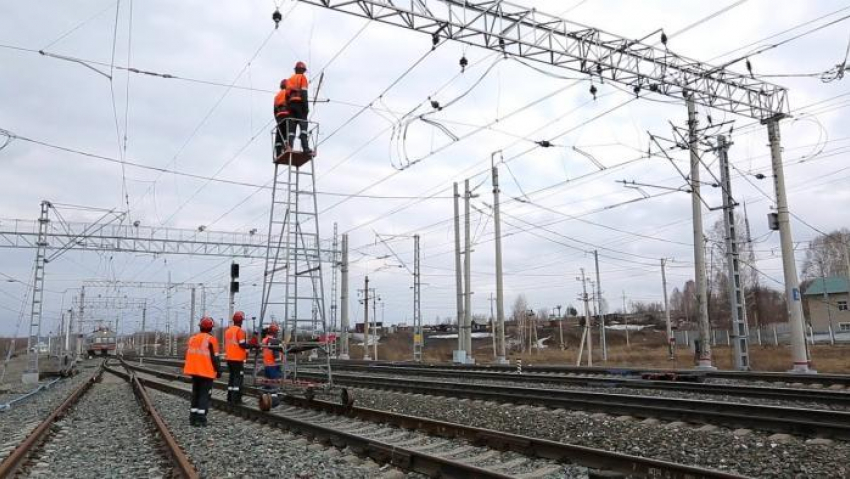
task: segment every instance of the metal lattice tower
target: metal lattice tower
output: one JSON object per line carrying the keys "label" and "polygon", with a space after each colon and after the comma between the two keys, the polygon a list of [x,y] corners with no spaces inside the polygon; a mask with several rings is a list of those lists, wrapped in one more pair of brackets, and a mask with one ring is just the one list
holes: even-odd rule
{"label": "metal lattice tower", "polygon": [[[38,345],[40,341],[43,303],[44,278],[47,249],[47,234],[49,218],[48,218],[50,203],[42,200],[38,228],[38,234],[35,264],[33,270],[32,298],[30,324],[27,351],[29,352],[27,373],[35,375],[35,382],[38,382],[39,362],[39,354]],[[33,354],[33,348],[36,349]]]}
{"label": "metal lattice tower", "polygon": [[732,195],[728,155],[729,144],[722,134],[718,139],[718,152],[720,161],[721,179],[723,187],[723,207],[725,234],[725,241],[727,261],[733,344],[735,365],[738,370],[750,370],[748,341],[749,337],[744,288],[740,272],[740,258],[738,246],[738,237],[734,211],[736,204]]}
{"label": "metal lattice tower", "polygon": [[414,236],[414,268],[413,303],[414,307],[413,316],[413,332],[414,336],[413,347],[413,357],[414,361],[421,362],[423,358],[424,337],[423,332],[421,312],[421,281],[420,258],[420,237],[418,234]]}
{"label": "metal lattice tower", "polygon": [[[282,313],[285,350],[287,354],[310,350],[318,350],[324,354],[330,383],[330,356],[324,296],[317,199],[315,192],[315,160],[312,156],[297,152],[289,152],[274,160],[274,174],[263,287],[263,299],[260,317],[261,328],[267,315]],[[314,137],[317,129],[313,127],[310,133]]]}

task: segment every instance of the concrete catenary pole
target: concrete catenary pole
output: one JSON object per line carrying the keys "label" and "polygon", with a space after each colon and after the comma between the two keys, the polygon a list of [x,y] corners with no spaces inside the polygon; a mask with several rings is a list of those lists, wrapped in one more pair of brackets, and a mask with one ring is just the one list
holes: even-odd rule
{"label": "concrete catenary pole", "polygon": [[83,334],[82,330],[85,317],[85,285],[80,289],[78,314],[77,325],[77,336],[75,342],[76,355],[78,356],[82,355],[82,338]]}
{"label": "concrete catenary pole", "polygon": [[363,360],[370,360],[369,353],[369,337],[370,333],[369,322],[369,279],[366,275],[364,283],[364,332],[363,355]]}
{"label": "concrete catenary pole", "polygon": [[697,318],[699,331],[700,351],[698,367],[704,369],[713,369],[710,339],[710,329],[708,312],[704,236],[703,228],[702,207],[700,192],[700,161],[698,149],[698,122],[693,94],[687,96],[690,163],[690,183],[692,194],[693,240],[694,254]]}
{"label": "concrete catenary pole", "polygon": [[[146,336],[146,311],[147,309],[145,304],[142,309],[141,331],[140,352],[140,356],[143,357],[145,356]],[[189,333],[191,336],[191,327]]]}
{"label": "concrete catenary pole", "polygon": [[791,333],[792,371],[801,373],[814,372],[810,367],[810,360],[805,342],[803,313],[794,253],[792,232],[790,223],[782,160],[780,132],[778,123],[781,117],[775,117],[766,121],[771,152],[772,166],[774,177],[776,201],[783,265],[783,273]]}
{"label": "concrete catenary pole", "polygon": [[464,228],[465,247],[464,254],[464,341],[463,348],[468,362],[474,362],[471,337],[472,329],[472,325],[471,300],[472,296],[471,285],[471,255],[472,251],[471,236],[470,205],[472,194],[469,187],[469,180],[465,179]]}
{"label": "concrete catenary pole", "polygon": [[666,335],[668,346],[668,355],[670,360],[674,360],[674,353],[675,339],[673,335],[668,299],[666,275],[666,259],[662,257],[660,261],[661,265],[662,285],[666,327]]}
{"label": "concrete catenary pole", "polygon": [[504,299],[502,257],[502,247],[499,192],[500,193],[498,178],[498,168],[494,165],[492,168],[492,175],[494,206],[495,263],[496,273],[496,310],[498,337],[497,352],[497,356],[496,360],[497,364],[503,364],[507,362],[506,357],[505,330]]}
{"label": "concrete catenary pole", "polygon": [[463,330],[464,314],[464,304],[463,300],[464,296],[462,276],[461,263],[460,228],[460,221],[458,184],[454,182],[454,217],[455,249],[455,265],[456,287],[456,315],[458,331],[458,343],[456,357],[455,359],[463,359],[465,362],[465,358],[460,358],[461,352],[464,346]]}
{"label": "concrete catenary pole", "polygon": [[595,272],[596,276],[597,298],[598,309],[600,325],[599,324],[600,332],[600,345],[602,352],[602,357],[603,361],[607,361],[607,340],[605,328],[605,314],[603,308],[603,303],[600,276],[598,255],[598,251],[594,249]]}
{"label": "concrete catenary pole", "polygon": [[341,276],[340,318],[341,324],[341,346],[338,358],[346,360],[350,359],[349,350],[349,306],[348,302],[349,286],[348,244],[348,234],[343,234],[341,239],[342,243],[341,262],[340,268]]}

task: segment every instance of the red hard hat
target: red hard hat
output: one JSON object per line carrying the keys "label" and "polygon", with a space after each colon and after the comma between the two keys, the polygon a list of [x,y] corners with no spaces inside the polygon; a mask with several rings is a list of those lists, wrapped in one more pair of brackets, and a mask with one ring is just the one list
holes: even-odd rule
{"label": "red hard hat", "polygon": [[214,326],[214,320],[210,317],[204,317],[199,321],[199,326],[201,330],[212,330]]}
{"label": "red hard hat", "polygon": [[303,69],[305,72],[307,69],[306,64],[302,61],[298,61],[295,65],[295,69]]}
{"label": "red hard hat", "polygon": [[271,323],[269,327],[268,328],[268,332],[272,334],[277,334],[275,333],[279,332],[279,326],[275,323]]}
{"label": "red hard hat", "polygon": [[240,311],[236,311],[233,316],[233,322],[237,323],[241,323],[244,319],[245,317],[244,312]]}

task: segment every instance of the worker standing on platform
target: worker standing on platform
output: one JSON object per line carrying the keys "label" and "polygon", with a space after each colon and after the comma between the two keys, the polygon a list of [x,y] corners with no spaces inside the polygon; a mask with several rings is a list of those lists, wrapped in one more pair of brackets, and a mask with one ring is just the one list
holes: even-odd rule
{"label": "worker standing on platform", "polygon": [[229,376],[227,392],[227,402],[234,404],[241,404],[241,392],[244,375],[244,364],[247,359],[249,346],[247,342],[247,336],[245,332],[242,328],[242,324],[244,320],[244,314],[241,310],[234,313],[232,320],[233,324],[226,330],[224,335],[225,353],[225,358],[228,368]]}
{"label": "worker standing on platform", "polygon": [[284,355],[282,345],[277,336],[279,329],[277,324],[273,323],[267,328],[266,335],[262,341],[264,373],[266,380],[265,389],[269,390],[274,406],[278,404],[277,394],[282,376],[282,366],[284,363]]}
{"label": "worker standing on platform", "polygon": [[199,322],[200,332],[189,339],[183,372],[191,377],[192,383],[192,389],[190,411],[190,425],[195,426],[207,426],[207,414],[210,402],[211,392],[214,379],[220,377],[218,353],[219,348],[217,339],[210,334],[214,326],[214,320],[209,317],[203,317]]}
{"label": "worker standing on platform", "polygon": [[290,148],[294,141],[296,126],[300,131],[300,139],[303,153],[311,154],[312,152],[309,145],[307,120],[309,112],[308,97],[308,81],[305,75],[307,68],[304,62],[298,61],[295,66],[295,72],[287,81],[287,86],[290,116],[292,119],[289,130],[289,140]]}
{"label": "worker standing on platform", "polygon": [[291,151],[291,142],[288,142],[289,132],[294,126],[288,121],[290,116],[287,84],[287,80],[285,79],[280,82],[280,90],[276,95],[274,99],[274,114],[277,126],[275,141],[275,157],[276,159],[282,155],[284,151]]}

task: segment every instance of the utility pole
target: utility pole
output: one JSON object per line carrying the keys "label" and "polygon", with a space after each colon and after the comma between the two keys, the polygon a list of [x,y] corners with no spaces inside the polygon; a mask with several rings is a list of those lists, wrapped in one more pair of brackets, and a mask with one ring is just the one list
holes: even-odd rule
{"label": "utility pole", "polygon": [[[166,291],[166,311],[165,318],[166,340],[165,354],[170,354],[171,350],[171,345],[172,341],[170,324],[171,318],[171,274],[169,269],[168,274],[168,279]],[[223,344],[223,337],[219,339],[219,344]]]}
{"label": "utility pole", "polygon": [[[675,356],[674,355],[675,337],[673,335],[668,300],[666,276],[666,258],[660,258],[661,265],[662,285],[666,327],[666,334],[668,346],[668,352],[669,360],[673,360]],[[625,311],[625,303],[624,305],[624,313]]]}
{"label": "utility pole", "polygon": [[828,324],[830,339],[830,344],[833,345],[835,344],[835,340],[833,326],[831,309],[827,290],[826,273],[822,262],[821,274],[822,284],[822,301],[826,307],[828,320]]}
{"label": "utility pole", "polygon": [[471,286],[471,255],[472,249],[471,238],[470,205],[472,194],[469,187],[469,180],[465,179],[465,199],[464,232],[465,239],[464,270],[464,288],[465,292],[464,303],[464,341],[463,350],[465,351],[467,363],[474,364],[474,358],[471,339],[472,327],[471,299],[472,295]]}
{"label": "utility pole", "polygon": [[77,336],[75,342],[76,356],[78,357],[82,355],[82,327],[84,320],[85,308],[84,310],[85,300],[85,286],[80,288],[80,292],[79,299],[80,299],[78,316],[77,323]]}
{"label": "utility pole", "polygon": [[363,357],[364,360],[370,360],[369,353],[369,332],[370,334],[369,325],[369,279],[366,275],[364,283],[363,296],[364,294],[364,334]]}
{"label": "utility pole", "polygon": [[584,268],[581,268],[581,277],[577,278],[582,284],[582,295],[581,299],[584,303],[585,323],[582,340],[580,343],[580,348],[577,357],[577,361],[576,365],[579,366],[581,362],[582,348],[583,350],[586,340],[587,352],[587,366],[592,366],[592,328],[590,311],[589,298],[586,285],[588,278],[586,277]]}
{"label": "utility pole", "polygon": [[740,272],[740,262],[738,246],[737,228],[734,211],[736,204],[732,194],[728,155],[729,146],[724,135],[719,135],[718,140],[718,147],[723,195],[723,206],[728,277],[728,286],[731,312],[734,359],[736,370],[750,370],[749,349],[749,337],[745,298],[745,291]]}
{"label": "utility pole", "polygon": [[373,359],[377,361],[378,359],[378,328],[377,303],[382,299],[374,292],[373,288],[372,313],[373,311],[372,320],[372,335],[374,339],[373,346]]}
{"label": "utility pole", "polygon": [[490,324],[493,353],[494,359],[498,358],[497,350],[496,335],[496,330],[497,328],[495,320],[493,308],[493,304],[495,300],[492,291],[489,298],[490,312]]}
{"label": "utility pole", "polygon": [[338,325],[337,320],[337,271],[339,266],[338,257],[339,246],[338,225],[335,221],[333,227],[332,251],[331,286],[331,302],[330,309],[331,313],[330,330],[336,333]]}
{"label": "utility pole", "polygon": [[626,304],[626,294],[623,290],[622,296],[624,316],[625,335],[626,341],[626,346],[630,348],[630,334],[628,320],[628,312]]}
{"label": "utility pole", "polygon": [[423,358],[424,336],[421,313],[421,280],[420,257],[420,237],[417,233],[414,237],[414,282],[413,289],[414,297],[413,326],[414,337],[413,352],[413,357],[414,361],[421,362]]}
{"label": "utility pole", "polygon": [[786,299],[788,306],[791,335],[791,343],[793,367],[791,371],[801,373],[816,372],[810,368],[810,360],[805,342],[804,325],[804,320],[793,246],[793,241],[787,201],[780,138],[779,121],[784,115],[779,115],[766,120],[771,153],[772,165],[774,176],[776,203],[781,245]]}
{"label": "utility pole", "polygon": [[556,308],[558,311],[559,338],[560,340],[560,347],[562,351],[565,350],[565,347],[563,331],[563,322],[564,318],[561,314],[561,310],[562,306],[558,305]]}
{"label": "utility pole", "polygon": [[191,338],[192,334],[192,327],[195,320],[196,308],[196,287],[192,286],[190,290],[190,315],[187,333]]}
{"label": "utility pole", "polygon": [[[141,329],[141,333],[140,356],[143,357],[145,356],[146,336],[146,306],[143,306],[142,311]],[[189,333],[191,337],[191,327]]]}
{"label": "utility pole", "polygon": [[348,242],[348,234],[342,234],[342,247],[340,271],[341,273],[341,296],[340,300],[341,304],[341,349],[338,356],[341,359],[347,360],[350,359],[349,350],[349,306],[348,302],[349,286]]}
{"label": "utility pole", "polygon": [[506,355],[505,332],[504,302],[503,283],[502,256],[501,229],[500,210],[498,174],[498,169],[493,163],[492,168],[492,175],[494,206],[495,263],[496,271],[496,310],[498,326],[498,350],[496,360],[496,364],[503,364],[507,363]]}
{"label": "utility pole", "polygon": [[463,327],[464,317],[464,293],[461,266],[461,259],[459,207],[459,198],[458,185],[455,181],[454,186],[454,221],[455,243],[455,265],[456,287],[456,313],[458,332],[458,344],[457,349],[454,354],[454,362],[461,363],[466,363],[464,348]]}
{"label": "utility pole", "polygon": [[602,352],[602,357],[603,361],[607,361],[607,341],[605,327],[605,314],[603,308],[603,303],[599,268],[598,251],[594,249],[595,270],[596,276],[597,296],[597,300],[600,324],[600,345]]}
{"label": "utility pole", "polygon": [[687,98],[690,163],[690,179],[692,194],[693,240],[695,267],[696,304],[699,329],[700,352],[698,365],[699,369],[714,369],[710,341],[710,330],[707,302],[707,292],[704,237],[701,199],[700,192],[700,161],[698,149],[698,121],[692,92]]}

